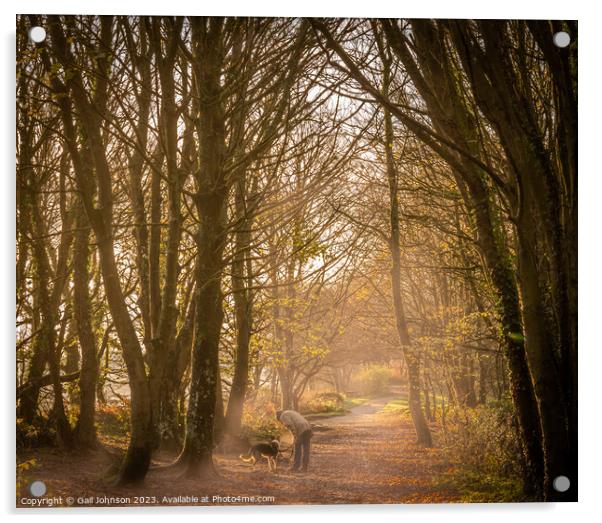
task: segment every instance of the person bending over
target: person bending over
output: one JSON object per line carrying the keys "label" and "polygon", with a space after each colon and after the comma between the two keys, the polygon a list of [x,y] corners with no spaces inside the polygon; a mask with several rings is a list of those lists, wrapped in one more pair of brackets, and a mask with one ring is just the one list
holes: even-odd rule
{"label": "person bending over", "polygon": [[286,426],[289,431],[294,435],[294,462],[290,470],[296,472],[300,470],[305,473],[308,470],[312,432],[310,423],[299,413],[293,410],[276,411],[276,416],[279,421]]}

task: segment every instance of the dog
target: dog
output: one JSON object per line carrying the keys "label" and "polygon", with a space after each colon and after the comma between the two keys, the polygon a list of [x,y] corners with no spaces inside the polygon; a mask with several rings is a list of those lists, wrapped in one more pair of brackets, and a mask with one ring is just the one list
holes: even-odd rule
{"label": "dog", "polygon": [[265,458],[268,463],[268,467],[271,472],[275,472],[277,467],[277,461],[280,451],[280,444],[278,440],[274,439],[269,443],[259,443],[251,446],[247,454],[239,456],[241,460],[254,466],[261,458]]}

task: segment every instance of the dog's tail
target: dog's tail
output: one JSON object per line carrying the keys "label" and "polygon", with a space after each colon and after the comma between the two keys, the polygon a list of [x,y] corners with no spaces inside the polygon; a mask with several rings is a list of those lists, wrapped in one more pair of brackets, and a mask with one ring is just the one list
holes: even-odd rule
{"label": "dog's tail", "polygon": [[249,451],[247,455],[245,455],[241,454],[239,457],[243,462],[248,463],[252,462],[253,461],[253,457],[251,453],[253,449],[249,449]]}

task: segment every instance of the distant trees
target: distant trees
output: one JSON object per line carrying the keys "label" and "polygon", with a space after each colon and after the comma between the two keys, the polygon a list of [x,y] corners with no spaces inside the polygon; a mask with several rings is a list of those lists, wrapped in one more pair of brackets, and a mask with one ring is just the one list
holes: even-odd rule
{"label": "distant trees", "polygon": [[[246,401],[266,385],[282,408],[298,408],[305,390],[325,375],[339,391],[349,386],[349,368],[369,360],[404,360],[400,370],[409,387],[409,405],[419,442],[433,445],[429,425],[444,402],[470,407],[509,395],[522,447],[524,493],[535,499],[568,499],[551,488],[553,478],[562,474],[576,482],[577,407],[576,182],[576,43],[563,50],[552,47],[552,33],[564,27],[576,41],[577,25],[565,22],[267,19],[260,18],[29,16],[18,18],[17,105],[17,393],[19,421],[32,425],[50,424],[62,445],[97,446],[96,404],[121,395],[129,399],[131,435],[116,480],[124,483],[144,480],[154,450],[161,447],[179,451],[177,462],[189,476],[204,477],[214,474],[213,451],[226,433],[239,437]],[[32,23],[46,26],[49,41],[33,45],[24,35]]]}

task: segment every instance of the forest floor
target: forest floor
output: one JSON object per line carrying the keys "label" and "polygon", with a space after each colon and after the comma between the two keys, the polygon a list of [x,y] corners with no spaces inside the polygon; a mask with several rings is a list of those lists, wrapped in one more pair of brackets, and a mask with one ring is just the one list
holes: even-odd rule
{"label": "forest floor", "polygon": [[[346,415],[316,420],[309,471],[304,474],[290,472],[288,463],[280,462],[277,472],[270,473],[265,462],[252,467],[242,462],[237,455],[217,454],[215,460],[221,477],[208,482],[183,478],[179,470],[163,466],[174,460],[174,455],[158,454],[143,485],[123,487],[108,486],[100,478],[111,462],[110,454],[102,450],[84,454],[75,454],[53,449],[39,449],[19,456],[19,463],[35,457],[35,463],[20,479],[24,492],[31,481],[38,479],[44,481],[48,489],[45,497],[54,496],[60,506],[193,505],[267,504],[429,503],[461,501],[460,493],[444,485],[440,480],[450,468],[439,448],[426,449],[416,444],[414,431],[409,416],[382,413],[384,405],[400,396],[391,395],[369,401],[354,408]],[[18,506],[24,506],[22,497],[17,498]]]}

